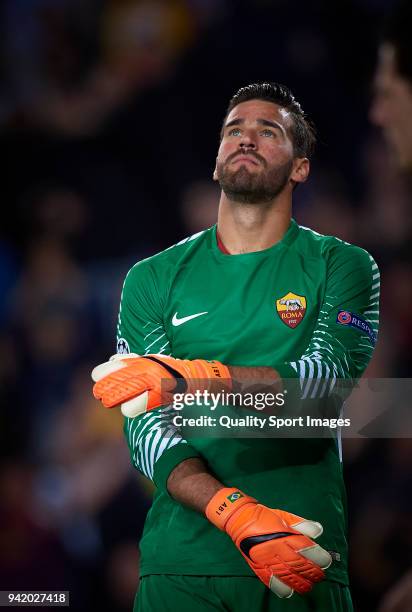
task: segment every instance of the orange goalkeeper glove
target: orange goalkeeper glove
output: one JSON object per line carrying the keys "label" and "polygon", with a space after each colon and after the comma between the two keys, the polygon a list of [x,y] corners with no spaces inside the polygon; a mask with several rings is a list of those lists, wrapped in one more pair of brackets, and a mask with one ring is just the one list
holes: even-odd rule
{"label": "orange goalkeeper glove", "polygon": [[227,389],[231,387],[231,379],[228,367],[217,361],[207,361],[202,359],[190,360],[181,360],[168,356],[152,354],[143,356],[132,354],[119,354],[113,356],[109,361],[99,365],[92,371],[92,378],[95,382],[93,393],[95,398],[101,400],[105,407],[110,408],[120,405],[123,414],[131,418],[173,401],[173,393],[193,393],[197,391],[214,390],[217,382],[221,381],[220,389]]}
{"label": "orange goalkeeper glove", "polygon": [[313,584],[322,580],[325,576],[323,570],[330,566],[332,559],[328,552],[313,542],[311,538],[316,538],[324,532],[320,523],[305,519],[285,511],[268,508],[235,488],[223,488],[216,493],[209,502],[205,512],[208,519],[216,526],[229,535],[249,565],[262,582],[281,598],[291,597],[294,591],[303,594],[311,590]]}

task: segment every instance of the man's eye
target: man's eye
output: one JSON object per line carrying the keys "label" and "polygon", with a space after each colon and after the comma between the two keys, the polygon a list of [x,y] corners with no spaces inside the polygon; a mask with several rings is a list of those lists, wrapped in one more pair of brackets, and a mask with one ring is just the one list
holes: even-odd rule
{"label": "man's eye", "polygon": [[261,134],[266,137],[273,137],[275,136],[274,132],[269,129],[264,129],[266,130],[262,130]]}
{"label": "man's eye", "polygon": [[236,136],[240,135],[241,131],[239,128],[232,128],[228,133],[229,136]]}

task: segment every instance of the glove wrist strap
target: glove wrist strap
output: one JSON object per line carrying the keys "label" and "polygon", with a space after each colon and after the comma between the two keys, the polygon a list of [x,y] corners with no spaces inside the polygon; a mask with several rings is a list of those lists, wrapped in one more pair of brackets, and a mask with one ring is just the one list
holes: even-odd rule
{"label": "glove wrist strap", "polygon": [[247,495],[238,489],[234,488],[222,488],[210,500],[206,508],[205,513],[208,520],[221,530],[224,531],[228,521],[239,508],[247,504],[256,503],[257,500]]}
{"label": "glove wrist strap", "polygon": [[194,371],[196,378],[203,379],[208,379],[216,381],[220,380],[225,381],[226,386],[231,386],[231,376],[228,367],[222,363],[215,360],[196,359],[191,361],[191,365]]}

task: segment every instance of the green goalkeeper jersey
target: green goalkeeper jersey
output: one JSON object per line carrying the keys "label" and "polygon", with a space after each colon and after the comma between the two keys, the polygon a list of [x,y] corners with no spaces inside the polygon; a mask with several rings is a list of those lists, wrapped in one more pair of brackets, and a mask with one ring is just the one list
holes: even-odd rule
{"label": "green goalkeeper jersey", "polygon": [[[321,235],[292,221],[282,241],[263,251],[233,255],[224,254],[218,246],[215,226],[136,264],[127,275],[121,298],[117,343],[117,352],[158,353],[186,359],[202,358],[240,366],[273,366],[284,379],[298,378],[304,395],[314,398],[329,394],[337,379],[354,379],[361,376],[371,357],[377,333],[379,302],[379,270],[372,257],[364,250],[333,237]],[[325,530],[318,541],[322,547],[332,552],[334,562],[327,572],[329,579],[347,583],[347,555],[345,497],[339,446],[334,439],[230,438],[202,437],[185,440],[173,421],[173,409],[166,406],[132,419],[126,419],[124,428],[134,466],[156,483],[156,490],[141,542],[141,575],[154,574],[217,575],[248,576],[253,573],[229,538],[200,515],[172,499],[166,489],[167,478],[177,464],[190,457],[202,457],[216,476],[226,485],[239,488],[269,507],[278,508],[321,522]]]}

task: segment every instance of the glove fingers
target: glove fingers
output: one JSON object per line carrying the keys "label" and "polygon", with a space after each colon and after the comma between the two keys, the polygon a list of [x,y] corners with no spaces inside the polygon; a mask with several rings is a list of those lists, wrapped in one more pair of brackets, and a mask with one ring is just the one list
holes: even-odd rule
{"label": "glove fingers", "polygon": [[[315,543],[306,536],[303,535],[289,536],[285,542],[285,546],[289,549],[289,553],[285,551],[285,547],[282,552],[282,558],[288,562],[289,566],[304,577],[313,582],[318,582],[324,578],[324,573],[322,570],[330,566],[332,559],[328,552]],[[304,559],[307,559],[306,564]]]}
{"label": "glove fingers", "polygon": [[304,594],[310,591],[315,583],[321,581],[324,577],[323,571],[311,564],[308,558],[309,564],[303,566],[301,562],[289,565],[282,562],[282,560],[279,556],[279,564],[271,569],[273,573],[269,580],[269,588],[277,595],[281,598],[289,598],[295,590],[300,594]]}
{"label": "glove fingers", "polygon": [[[93,390],[94,397],[101,400],[105,407],[110,408],[123,404],[122,413],[131,418],[146,411],[157,407],[167,402],[167,393],[175,388],[176,381],[173,375],[161,365],[132,354],[127,355],[116,355],[109,361],[96,367],[91,374],[95,383]],[[164,402],[162,395],[164,391],[166,400]],[[128,403],[136,397],[136,402]],[[146,390],[150,394],[143,395]]]}
{"label": "glove fingers", "polygon": [[276,576],[272,575],[269,581],[269,585],[270,590],[280,598],[289,598],[293,595],[294,591],[293,589],[283,582],[278,578]]}
{"label": "glove fingers", "polygon": [[[323,528],[320,522],[308,520],[293,514],[282,511],[276,510],[276,513],[281,515],[283,520],[284,520],[296,531],[306,536],[312,540],[318,538],[323,532]],[[330,555],[326,550],[316,544],[300,549],[294,549],[300,554],[319,566],[322,569],[326,569],[332,564],[332,559]]]}
{"label": "glove fingers", "polygon": [[146,412],[148,403],[148,398],[149,394],[148,391],[144,391],[143,393],[121,404],[121,411],[123,415],[129,418],[133,418],[141,414]]}
{"label": "glove fingers", "polygon": [[274,556],[271,563],[260,562],[256,563],[250,559],[245,557],[249,565],[263,583],[275,594],[280,598],[287,598],[291,597],[295,590],[300,593],[308,592],[311,588],[311,582],[296,572],[288,564],[284,562],[280,556]]}
{"label": "glove fingers", "polygon": [[308,559],[317,565],[323,570],[328,568],[332,562],[332,558],[330,554],[324,549],[317,544],[315,545],[298,551],[301,555]]}
{"label": "glove fingers", "polygon": [[93,381],[98,382],[106,376],[111,374],[125,367],[120,361],[109,361],[95,367],[92,372],[91,375]]}
{"label": "glove fingers", "polygon": [[[267,585],[272,574],[292,589],[302,594],[309,591],[314,583],[318,582],[324,578],[324,572],[311,556],[318,558],[322,562],[329,563],[329,555],[305,536],[297,534],[271,540],[257,544],[251,548],[248,555],[244,555],[248,562],[261,579],[266,578]],[[312,553],[313,547],[327,554],[328,560],[317,551]],[[278,596],[284,597],[289,595],[288,591],[281,589],[281,593],[287,593]],[[277,584],[274,580],[274,589]],[[266,571],[262,573],[263,567]]]}
{"label": "glove fingers", "polygon": [[275,561],[270,568],[271,574],[268,586],[281,598],[289,597],[295,591],[301,594],[306,593],[310,591],[314,583],[319,582],[324,576],[323,572],[317,567],[313,566],[309,559],[306,561],[302,559],[296,563],[291,564],[283,562],[280,555],[276,563]]}
{"label": "glove fingers", "polygon": [[[147,376],[136,373],[134,366],[126,366],[119,364],[121,366],[111,374],[96,382],[93,388],[93,393],[96,399],[101,399],[104,406],[110,408],[122,403],[126,402],[134,397],[139,395],[146,391],[150,385]],[[117,362],[113,362],[114,367]]]}
{"label": "glove fingers", "polygon": [[295,530],[312,539],[315,539],[320,536],[323,532],[323,527],[319,522],[302,519],[299,517],[295,517],[299,519],[299,522],[295,523],[289,523],[290,526]]}
{"label": "glove fingers", "polygon": [[323,529],[322,525],[318,522],[309,520],[305,518],[299,516],[282,510],[277,509],[272,511],[278,516],[289,526],[312,539],[319,537],[323,533]]}
{"label": "glove fingers", "polygon": [[109,361],[103,363],[95,367],[92,372],[91,375],[93,381],[97,382],[106,376],[111,374],[128,365],[122,362],[128,359],[140,357],[139,355],[132,353],[128,354],[116,354],[110,357]]}

